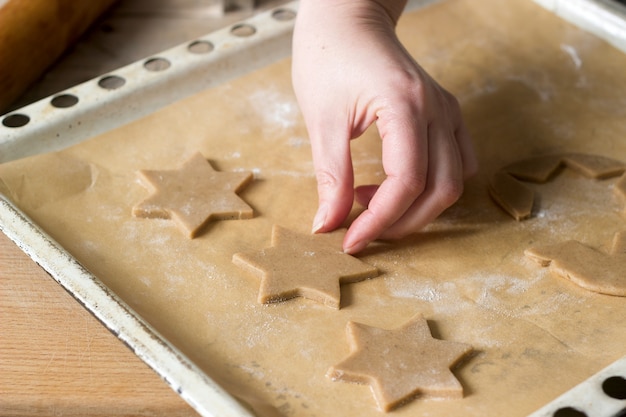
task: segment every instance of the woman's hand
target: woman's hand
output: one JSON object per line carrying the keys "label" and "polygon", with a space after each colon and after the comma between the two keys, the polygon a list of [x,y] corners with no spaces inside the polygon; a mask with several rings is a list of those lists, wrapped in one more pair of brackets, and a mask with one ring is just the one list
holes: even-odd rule
{"label": "woman's hand", "polygon": [[[459,105],[456,99],[433,80],[406,51],[395,35],[395,26],[406,1],[364,0],[302,0],[294,34],[292,75],[295,91],[309,132],[318,187],[319,207],[313,223],[313,232],[330,231],[340,226],[350,212],[356,194],[357,201],[368,208],[352,222],[344,240],[344,252],[355,254],[377,238],[391,239],[399,238],[418,231],[458,200],[462,193],[464,180],[475,172],[477,167],[471,140],[462,119]],[[362,186],[355,189],[349,140],[359,137],[372,123],[376,123],[382,142],[382,160],[386,178],[379,186]]]}

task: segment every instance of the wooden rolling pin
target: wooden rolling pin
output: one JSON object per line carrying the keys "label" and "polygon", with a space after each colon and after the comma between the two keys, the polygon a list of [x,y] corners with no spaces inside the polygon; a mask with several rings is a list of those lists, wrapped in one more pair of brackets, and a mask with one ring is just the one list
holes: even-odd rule
{"label": "wooden rolling pin", "polygon": [[29,85],[38,79],[50,65],[54,63],[68,47],[72,45],[99,16],[117,0],[114,0],[0,0],[0,114],[4,113],[9,105],[21,95]]}

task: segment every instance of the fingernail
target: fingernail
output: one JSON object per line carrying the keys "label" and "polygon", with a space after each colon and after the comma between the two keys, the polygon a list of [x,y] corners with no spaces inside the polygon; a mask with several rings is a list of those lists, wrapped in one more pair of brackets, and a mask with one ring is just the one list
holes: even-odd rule
{"label": "fingernail", "polygon": [[352,255],[357,253],[364,249],[370,243],[366,241],[357,241],[357,242],[345,244],[343,249],[344,253]]}
{"label": "fingernail", "polygon": [[312,230],[312,233],[316,233],[320,231],[325,225],[327,215],[328,211],[328,206],[324,204],[318,208],[318,210],[314,218]]}

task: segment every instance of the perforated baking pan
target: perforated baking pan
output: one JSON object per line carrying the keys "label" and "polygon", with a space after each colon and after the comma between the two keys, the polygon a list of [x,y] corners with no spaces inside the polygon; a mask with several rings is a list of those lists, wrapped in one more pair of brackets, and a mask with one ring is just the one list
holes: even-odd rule
{"label": "perforated baking pan", "polygon": [[[172,102],[269,64],[289,55],[293,25],[299,2],[293,2],[134,63],[5,115],[0,119],[0,163],[62,149],[142,117]],[[79,302],[152,368],[186,401],[203,416],[245,417],[253,415],[137,314],[15,206],[0,194],[0,230],[43,268]],[[624,6],[610,0],[534,0],[559,16],[605,39],[626,53],[626,14]],[[626,379],[626,357],[615,363],[535,413],[533,417],[552,416],[568,410],[587,410],[589,416],[611,416],[624,415],[624,400],[616,397],[606,387],[611,378]],[[414,9],[434,1],[411,1],[409,7]]]}

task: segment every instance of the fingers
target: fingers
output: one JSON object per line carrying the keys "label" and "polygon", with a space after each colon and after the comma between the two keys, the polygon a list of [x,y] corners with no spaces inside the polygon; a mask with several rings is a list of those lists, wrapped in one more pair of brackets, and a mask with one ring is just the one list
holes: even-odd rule
{"label": "fingers", "polygon": [[466,127],[464,121],[460,118],[460,124],[454,134],[461,158],[463,170],[463,178],[468,179],[477,173],[478,169],[478,161],[474,149],[472,140]]}
{"label": "fingers", "polygon": [[378,185],[365,185],[363,186],[359,186],[355,188],[355,199],[361,206],[366,207],[370,204],[369,203],[375,194],[378,189]]}
{"label": "fingers", "polygon": [[[381,111],[377,123],[382,141],[382,157],[386,178],[373,194],[366,210],[353,222],[344,239],[344,250],[348,253],[356,253],[398,221],[424,191],[428,181],[428,172],[429,162],[427,121],[417,119],[413,102],[403,106],[396,106],[393,112]],[[359,190],[358,198],[368,197],[367,193],[372,193],[372,187]]]}
{"label": "fingers", "polygon": [[446,209],[456,202],[462,194],[463,188],[464,171],[461,154],[456,138],[451,132],[440,129],[429,136],[429,160],[432,161],[428,174],[428,181],[423,193],[418,196],[408,210],[392,225],[381,233],[379,237],[385,239],[399,238],[421,229],[436,218]]}
{"label": "fingers", "polygon": [[[314,132],[311,141],[314,165],[317,182],[319,203],[317,212],[314,218],[312,229],[313,233],[325,232],[333,230],[340,226],[351,210],[354,198],[354,182],[352,162],[350,152],[350,141],[347,133],[342,136],[341,132],[347,132],[344,128],[335,129],[310,130]],[[335,131],[340,133],[338,137],[331,136]],[[320,126],[330,126],[321,122]]]}
{"label": "fingers", "polygon": [[455,139],[460,153],[463,170],[463,178],[467,179],[475,175],[478,170],[478,162],[475,153],[472,140],[468,131],[461,113],[461,109],[457,99],[451,94],[445,91],[446,98],[450,104],[451,117],[456,125],[454,132],[454,139]]}
{"label": "fingers", "polygon": [[[412,133],[406,132],[395,140],[401,143],[411,142],[414,146],[388,146],[394,143],[385,138],[383,142],[383,164],[388,175],[380,187],[372,186],[359,187],[356,191],[357,200],[368,207],[352,224],[344,241],[344,250],[349,253],[355,253],[361,250],[371,241],[378,238],[389,239],[399,238],[418,231],[436,218],[446,209],[457,201],[463,190],[463,180],[475,172],[477,164],[469,135],[461,120],[457,119],[459,123],[455,126],[435,121],[429,125],[427,132]],[[420,155],[410,156],[410,152],[416,152]],[[424,186],[419,185],[422,177]],[[397,129],[390,123],[389,128]]]}
{"label": "fingers", "polygon": [[357,137],[375,120],[382,139],[383,164],[387,177],[380,186],[359,187],[356,191],[357,200],[368,207],[352,224],[344,238],[344,252],[356,253],[377,237],[398,238],[417,231],[436,217],[459,197],[463,179],[476,172],[476,160],[467,130],[461,119],[460,110],[455,98],[439,86],[410,56],[395,37],[393,23],[387,14],[380,16],[380,8],[361,8],[362,2],[322,2],[333,8],[333,13],[313,2],[303,2],[294,34],[293,72],[294,90],[304,117],[311,142],[315,170],[318,186],[319,206],[313,221],[313,232],[328,232],[342,225],[350,212],[355,195],[353,168],[350,153],[350,140]]}

